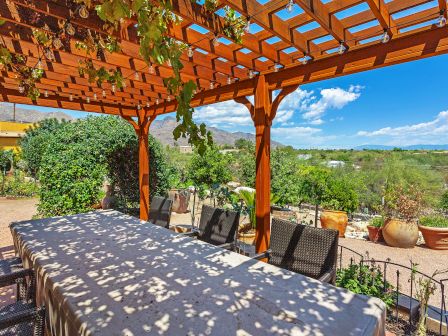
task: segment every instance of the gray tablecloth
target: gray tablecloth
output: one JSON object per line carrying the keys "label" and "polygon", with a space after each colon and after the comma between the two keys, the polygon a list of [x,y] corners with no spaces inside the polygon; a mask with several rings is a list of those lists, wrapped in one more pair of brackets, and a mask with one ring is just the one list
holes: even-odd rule
{"label": "gray tablecloth", "polygon": [[28,266],[34,267],[38,275],[39,301],[45,303],[48,309],[48,325],[54,335],[173,335],[384,335],[385,306],[380,300],[354,294],[291,272],[191,239],[115,211],[99,211],[86,214],[13,223],[11,228],[17,252]]}

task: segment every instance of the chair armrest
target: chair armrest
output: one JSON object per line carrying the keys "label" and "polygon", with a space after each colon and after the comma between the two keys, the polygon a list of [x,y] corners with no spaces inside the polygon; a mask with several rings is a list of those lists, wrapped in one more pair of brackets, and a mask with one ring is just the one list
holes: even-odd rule
{"label": "chair armrest", "polygon": [[25,278],[27,276],[33,277],[34,273],[32,269],[24,269],[8,274],[0,275],[0,287],[2,287],[12,285],[17,283],[18,281],[17,280]]}
{"label": "chair armrest", "polygon": [[333,284],[335,277],[336,273],[334,269],[331,270],[326,272],[317,280],[327,283],[329,283]]}
{"label": "chair armrest", "polygon": [[232,251],[234,251],[236,246],[235,242],[230,242],[232,243],[226,243],[219,245],[216,246],[218,247]]}
{"label": "chair armrest", "polygon": [[197,237],[199,233],[198,231],[190,231],[192,232],[181,233],[182,236],[193,237]]}
{"label": "chair armrest", "polygon": [[261,260],[259,259],[269,258],[270,252],[272,251],[268,250],[267,251],[257,254],[252,257],[252,259]]}
{"label": "chair armrest", "polygon": [[35,321],[35,323],[40,323],[40,327],[39,329],[43,330],[43,325],[45,318],[45,307],[43,306],[41,307],[23,310],[18,312],[12,313],[1,318],[0,319],[0,330],[5,329],[18,324],[25,322],[31,321]]}

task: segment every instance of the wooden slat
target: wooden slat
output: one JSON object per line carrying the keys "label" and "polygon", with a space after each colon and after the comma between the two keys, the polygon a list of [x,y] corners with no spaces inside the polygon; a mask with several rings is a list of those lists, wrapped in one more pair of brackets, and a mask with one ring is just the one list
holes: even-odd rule
{"label": "wooden slat", "polygon": [[373,13],[379,22],[383,29],[387,30],[391,33],[390,34],[394,35],[398,33],[398,28],[397,30],[396,25],[387,8],[385,3],[384,0],[366,0],[366,1],[370,8]]}

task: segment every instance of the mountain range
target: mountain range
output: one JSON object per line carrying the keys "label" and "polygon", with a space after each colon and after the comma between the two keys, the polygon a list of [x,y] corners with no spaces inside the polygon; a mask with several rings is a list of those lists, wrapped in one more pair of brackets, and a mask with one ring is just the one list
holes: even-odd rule
{"label": "mountain range", "polygon": [[[174,141],[172,132],[177,125],[176,119],[173,117],[167,117],[160,120],[156,120],[151,124],[150,133],[164,145],[175,146],[175,145],[182,146],[188,145],[187,139],[181,138],[176,141]],[[17,107],[15,113],[15,121],[19,122],[34,123],[38,122],[44,119],[51,118],[70,120],[76,120],[73,117],[63,112],[42,112],[35,110],[21,108]],[[219,145],[234,145],[235,141],[242,138],[248,140],[255,141],[255,135],[250,133],[240,132],[230,132],[213,127],[206,127],[213,133],[214,142]],[[13,106],[10,104],[0,104],[0,121],[13,121]],[[271,146],[275,147],[283,145],[272,140]]]}
{"label": "mountain range", "polygon": [[448,144],[433,145],[429,144],[416,144],[418,145],[400,146],[376,145],[363,145],[354,147],[353,149],[358,150],[392,150],[398,148],[404,150],[448,150]]}

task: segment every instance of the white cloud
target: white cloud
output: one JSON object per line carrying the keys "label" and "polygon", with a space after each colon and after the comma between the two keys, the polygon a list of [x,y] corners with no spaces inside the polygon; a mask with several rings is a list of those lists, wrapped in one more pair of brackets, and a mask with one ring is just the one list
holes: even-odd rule
{"label": "white cloud", "polygon": [[438,114],[434,120],[426,122],[396,127],[386,127],[372,131],[359,131],[357,134],[358,136],[371,138],[376,137],[383,139],[388,137],[390,145],[401,145],[424,144],[442,144],[448,142],[448,111],[443,111]]}
{"label": "white cloud", "polygon": [[320,91],[321,97],[320,99],[308,105],[303,108],[304,112],[303,119],[312,121],[320,118],[325,114],[328,109],[341,109],[347,105],[347,104],[356,100],[360,97],[361,93],[360,94],[361,86],[352,86],[347,90],[339,88],[333,88],[323,89]]}
{"label": "white cloud", "polygon": [[253,124],[249,111],[245,106],[232,100],[219,103],[196,108],[194,115],[194,120],[201,122],[206,122],[210,125],[214,125],[218,127],[228,125],[230,124],[242,126],[248,126]]}
{"label": "white cloud", "polygon": [[336,138],[333,136],[328,136],[322,135],[322,130],[318,128],[310,127],[295,126],[293,127],[273,127],[271,131],[273,139],[282,143],[286,145],[290,145],[301,148],[313,148],[320,147],[323,145],[327,145],[324,147],[328,147],[327,143],[331,143],[331,139],[332,140]]}
{"label": "white cloud", "polygon": [[312,125],[319,125],[324,123],[323,117],[329,109],[341,109],[351,102],[357,100],[360,96],[362,87],[358,85],[351,85],[347,91],[338,87],[334,88],[321,89],[320,94],[320,98],[314,94],[314,91],[303,90],[299,88],[294,92],[285,98],[280,105],[276,116],[283,116],[285,117],[274,120],[280,123],[284,123],[293,117],[295,111],[302,113],[302,118],[306,120],[306,122]]}

